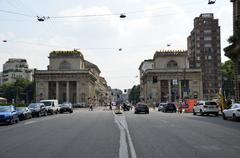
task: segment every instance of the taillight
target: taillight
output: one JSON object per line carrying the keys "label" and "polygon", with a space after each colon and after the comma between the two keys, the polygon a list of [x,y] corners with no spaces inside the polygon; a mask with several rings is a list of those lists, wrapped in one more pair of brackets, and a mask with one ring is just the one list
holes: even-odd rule
{"label": "taillight", "polygon": [[207,108],[209,107],[205,105],[202,107]]}

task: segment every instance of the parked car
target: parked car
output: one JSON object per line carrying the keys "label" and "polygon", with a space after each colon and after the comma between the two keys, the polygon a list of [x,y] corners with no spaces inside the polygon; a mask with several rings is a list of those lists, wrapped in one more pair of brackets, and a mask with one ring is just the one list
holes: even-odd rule
{"label": "parked car", "polygon": [[59,113],[60,108],[58,102],[58,100],[50,99],[52,100],[41,100],[40,103],[44,103],[44,104],[46,107],[48,113],[53,115],[55,112],[56,114]]}
{"label": "parked car", "polygon": [[229,118],[230,118],[235,121],[239,121],[240,119],[240,104],[238,103],[234,103],[234,105],[233,103],[229,109],[227,109],[223,110],[223,119],[225,120]]}
{"label": "parked car", "polygon": [[42,103],[32,103],[30,104],[29,104],[28,108],[31,110],[32,114],[32,116],[36,116],[39,117],[43,116],[47,116],[47,111],[46,106]]}
{"label": "parked car", "polygon": [[73,108],[86,108],[87,106],[88,105],[84,102],[79,102],[81,103],[77,103],[73,105]]}
{"label": "parked car", "polygon": [[16,109],[16,107],[12,105],[8,106],[0,106],[0,122],[3,123],[11,124],[18,123],[19,120],[18,115]]}
{"label": "parked car", "polygon": [[23,120],[32,118],[32,114],[31,110],[27,107],[17,107],[16,109],[18,114],[19,120],[22,121]]}
{"label": "parked car", "polygon": [[218,116],[219,114],[219,107],[217,103],[218,102],[212,101],[200,101],[194,106],[193,111],[193,115],[196,115],[198,113],[203,116],[205,114],[209,115],[210,114],[215,114],[213,115]]}
{"label": "parked car", "polygon": [[158,111],[162,111],[164,106],[168,105],[166,104],[168,103],[159,103],[158,107]]}
{"label": "parked car", "polygon": [[175,104],[173,103],[167,103],[167,104],[163,106],[162,111],[163,112],[172,112],[176,113],[177,110]]}
{"label": "parked car", "polygon": [[149,114],[149,109],[147,105],[148,104],[142,103],[137,103],[135,107],[134,113],[136,114],[140,113],[144,113]]}
{"label": "parked car", "polygon": [[61,104],[60,111],[60,113],[62,113],[66,112],[73,113],[73,107],[71,103],[66,103],[68,102]]}

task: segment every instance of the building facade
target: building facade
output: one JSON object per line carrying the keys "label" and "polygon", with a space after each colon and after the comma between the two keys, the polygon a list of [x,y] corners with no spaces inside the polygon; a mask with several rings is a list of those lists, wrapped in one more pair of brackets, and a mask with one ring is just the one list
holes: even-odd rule
{"label": "building facade", "polygon": [[3,83],[3,75],[1,71],[0,74],[0,87]]}
{"label": "building facade", "polygon": [[14,82],[19,78],[28,79],[26,80],[32,81],[33,79],[33,69],[29,69],[26,59],[24,59],[10,58],[7,62],[3,64],[2,81],[4,83],[9,83]]}
{"label": "building facade", "polygon": [[240,99],[240,0],[231,0],[231,1],[233,4],[233,37],[232,35],[229,39],[229,42],[232,44],[230,45],[224,49],[225,53],[225,55],[231,59],[233,61],[234,65],[234,86],[235,98],[238,102]]}
{"label": "building facade", "polygon": [[189,59],[189,64],[190,68],[197,68],[202,69],[203,81],[203,99],[211,99],[218,98],[219,91],[221,87],[221,62],[220,31],[220,27],[218,23],[218,19],[214,19],[214,15],[210,13],[205,13],[194,19],[194,28],[191,33],[187,40],[188,45]]}
{"label": "building facade", "polygon": [[83,102],[89,104],[91,103],[98,106],[101,101],[100,98],[104,93],[104,95],[109,94],[107,83],[104,78],[100,77],[100,71],[98,67],[94,64],[90,63],[91,62],[85,60],[83,54],[76,50],[72,51],[54,51],[50,53],[49,58],[49,62],[48,70],[35,70],[35,95],[37,102],[43,99],[57,99],[61,103],[66,102],[77,103],[81,103]]}
{"label": "building facade", "polygon": [[152,104],[156,103],[169,101],[170,102],[174,102],[188,98],[202,99],[203,96],[202,91],[202,76],[201,69],[190,69],[189,67],[188,56],[187,51],[176,51],[171,50],[167,51],[157,51],[154,55],[153,59],[149,60],[146,60],[142,62],[139,68],[140,74],[140,91],[141,99],[146,102]]}

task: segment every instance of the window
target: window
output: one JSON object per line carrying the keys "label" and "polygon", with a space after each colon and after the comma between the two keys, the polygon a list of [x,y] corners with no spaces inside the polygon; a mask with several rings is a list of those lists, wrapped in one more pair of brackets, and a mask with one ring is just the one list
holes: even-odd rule
{"label": "window", "polygon": [[205,35],[206,34],[210,34],[212,31],[208,29],[209,30],[204,30]]}
{"label": "window", "polygon": [[198,55],[197,60],[200,60],[200,57]]}
{"label": "window", "polygon": [[204,46],[205,47],[211,47],[213,46],[209,43],[205,43]]}
{"label": "window", "polygon": [[64,70],[68,69],[71,69],[71,64],[70,63],[66,61],[62,61],[59,66],[60,71],[61,70],[66,69]]}
{"label": "window", "polygon": [[153,76],[153,83],[157,83],[158,82],[157,77],[158,76]]}
{"label": "window", "polygon": [[204,37],[204,41],[211,41],[212,39],[213,38],[209,36],[205,36],[207,37]]}
{"label": "window", "polygon": [[176,61],[172,60],[170,60],[167,64],[167,68],[174,68],[178,67],[178,65]]}

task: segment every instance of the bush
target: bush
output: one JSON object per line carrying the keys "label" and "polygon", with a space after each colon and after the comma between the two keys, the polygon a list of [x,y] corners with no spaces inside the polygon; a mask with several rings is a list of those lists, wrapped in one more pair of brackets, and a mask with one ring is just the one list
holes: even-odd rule
{"label": "bush", "polygon": [[15,104],[17,103],[13,104],[9,103],[3,104],[4,103],[0,104],[0,106],[7,106],[12,105],[18,107],[26,107],[28,105],[24,104]]}

